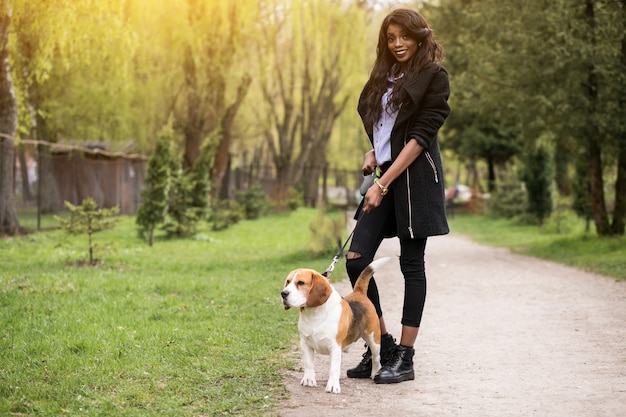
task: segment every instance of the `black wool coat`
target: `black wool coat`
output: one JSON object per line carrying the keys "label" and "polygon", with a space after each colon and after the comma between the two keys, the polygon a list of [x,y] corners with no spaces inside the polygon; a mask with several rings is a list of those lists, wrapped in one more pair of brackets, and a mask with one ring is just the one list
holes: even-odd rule
{"label": "black wool coat", "polygon": [[[448,74],[444,68],[432,62],[423,69],[415,79],[404,85],[410,99],[402,104],[391,134],[391,146],[392,160],[396,159],[402,149],[409,140],[416,140],[424,149],[412,164],[395,180],[389,186],[394,199],[397,230],[395,234],[402,239],[409,239],[447,234],[449,229],[446,217],[444,176],[437,136],[439,130],[451,111],[447,101],[450,93]],[[363,120],[367,110],[367,93],[370,86],[367,82],[360,96],[357,110]],[[365,129],[373,147],[373,135],[371,127]]]}

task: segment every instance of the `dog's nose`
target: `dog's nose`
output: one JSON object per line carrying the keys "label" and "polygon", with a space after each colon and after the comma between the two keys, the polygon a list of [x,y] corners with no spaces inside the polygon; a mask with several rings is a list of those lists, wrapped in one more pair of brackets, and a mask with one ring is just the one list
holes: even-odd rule
{"label": "dog's nose", "polygon": [[285,299],[289,294],[289,292],[285,290],[284,289],[281,293],[282,298]]}

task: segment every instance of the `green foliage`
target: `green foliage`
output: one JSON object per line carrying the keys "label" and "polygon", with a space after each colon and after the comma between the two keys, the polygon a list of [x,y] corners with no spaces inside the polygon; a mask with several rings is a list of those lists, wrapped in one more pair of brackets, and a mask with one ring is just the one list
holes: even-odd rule
{"label": "green foliage", "polygon": [[141,193],[142,201],[137,213],[136,221],[138,228],[139,235],[147,240],[150,246],[152,246],[154,237],[154,229],[165,220],[165,216],[168,204],[168,197],[170,186],[170,172],[171,162],[174,158],[174,152],[172,147],[173,141],[173,133],[170,127],[165,127],[158,135],[154,151],[149,161],[146,176],[144,182],[144,188]]}
{"label": "green foliage", "polygon": [[311,222],[309,226],[311,231],[311,239],[308,244],[307,249],[309,254],[313,257],[318,257],[324,255],[335,254],[338,250],[342,243],[342,239],[345,232],[345,217],[342,215],[330,214],[324,209],[320,209],[316,217]]}
{"label": "green foliage", "polygon": [[201,219],[200,215],[203,209],[193,206],[194,200],[192,192],[194,185],[192,181],[192,177],[188,175],[184,175],[180,166],[171,165],[170,176],[170,181],[171,185],[168,196],[167,207],[167,214],[164,222],[162,226],[168,237],[185,237],[192,236],[197,231],[197,223]]}
{"label": "green foliage", "polygon": [[522,179],[525,183],[528,203],[527,212],[531,214],[537,218],[539,224],[543,224],[544,220],[550,215],[553,207],[552,193],[553,173],[553,167],[550,154],[544,147],[540,146],[535,149],[528,154],[524,166],[524,170],[522,174]]}
{"label": "green foliage", "polygon": [[212,231],[218,231],[226,229],[246,218],[245,217],[245,212],[242,206],[234,200],[219,200],[213,207],[208,220],[212,227]]}
{"label": "green foliage", "polygon": [[488,201],[488,208],[490,213],[507,218],[512,218],[523,214],[526,209],[526,192],[524,191],[523,184],[519,182],[514,176],[508,176],[506,181],[500,184],[498,190],[492,193]]}
{"label": "green foliage", "polygon": [[201,149],[200,156],[196,159],[192,168],[189,174],[189,178],[191,185],[191,206],[197,210],[197,214],[200,219],[206,218],[207,212],[209,205],[209,198],[210,186],[209,175],[212,167],[215,150],[214,147],[215,141],[210,137],[205,140]]}
{"label": "green foliage", "polygon": [[292,187],[289,191],[287,206],[289,210],[293,211],[299,208],[303,205],[304,201],[304,194],[301,188]]}
{"label": "green foliage", "polygon": [[243,208],[246,219],[256,219],[266,214],[271,209],[271,205],[267,195],[263,187],[259,185],[253,185],[245,190],[235,192],[235,201]]}
{"label": "green foliage", "polygon": [[82,205],[75,205],[65,200],[65,206],[69,209],[70,213],[69,219],[65,219],[57,217],[63,229],[72,234],[83,234],[87,236],[89,259],[89,265],[95,265],[97,261],[94,257],[94,251],[93,234],[106,229],[110,229],[115,226],[117,219],[113,218],[119,211],[119,207],[107,208],[99,208],[97,204],[93,198],[88,197],[82,201]]}
{"label": "green foliage", "polygon": [[[533,148],[541,143],[551,148],[569,151],[587,149],[591,143],[596,151],[587,153],[584,171],[594,176],[595,190],[594,220],[601,233],[606,233],[607,214],[603,207],[611,205],[610,198],[614,195],[618,203],[623,193],[601,192],[605,190],[601,183],[610,184],[602,176],[612,172],[620,172],[619,157],[624,158],[624,148],[619,146],[625,136],[626,128],[624,97],[626,93],[625,58],[626,9],[623,1],[587,0],[583,1],[559,0],[550,1],[530,0],[470,0],[439,2],[439,7],[426,7],[433,15],[433,23],[446,52],[445,65],[451,75],[451,105],[453,113],[443,129],[444,146],[461,152],[461,157],[487,149],[491,151],[492,144],[481,142],[484,127],[511,133],[511,144],[523,149]],[[576,200],[577,210],[586,217],[592,197],[589,193],[577,196],[588,201]],[[559,160],[558,173],[574,172],[575,157],[567,161]],[[566,192],[565,178],[559,177],[558,184]],[[543,204],[533,209],[545,214],[546,208]],[[560,158],[564,155],[560,151],[555,157]]]}

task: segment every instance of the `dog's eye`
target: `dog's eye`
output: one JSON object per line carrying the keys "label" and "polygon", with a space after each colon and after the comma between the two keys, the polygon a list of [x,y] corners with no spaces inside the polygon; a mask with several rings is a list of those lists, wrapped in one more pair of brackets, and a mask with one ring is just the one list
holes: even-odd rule
{"label": "dog's eye", "polygon": [[297,284],[299,286],[301,286],[305,284],[304,281],[298,281]]}

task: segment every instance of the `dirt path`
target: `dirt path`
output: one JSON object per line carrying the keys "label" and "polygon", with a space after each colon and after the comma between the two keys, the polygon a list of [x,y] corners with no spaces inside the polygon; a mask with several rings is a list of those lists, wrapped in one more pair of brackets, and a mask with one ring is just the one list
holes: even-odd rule
{"label": "dirt path", "polygon": [[[352,380],[345,377],[345,371],[360,361],[363,350],[359,343],[342,356],[342,394],[326,394],[324,390],[328,374],[328,356],[316,356],[317,388],[306,388],[299,385],[301,369],[286,371],[284,378],[291,397],[284,402],[280,415],[284,417],[323,416],[492,416],[496,417],[533,416],[626,416],[626,283],[536,259],[512,254],[507,250],[481,246],[461,237],[451,235],[429,239],[427,247],[428,296],[421,329],[415,347],[416,380],[393,385],[376,385],[370,380]],[[403,288],[398,262],[386,263],[383,271],[377,274],[386,321],[391,333],[399,339]],[[385,241],[377,257],[400,254],[397,239]],[[333,284],[342,295],[350,292],[348,280]],[[337,270],[334,277],[343,277],[345,272]]]}

